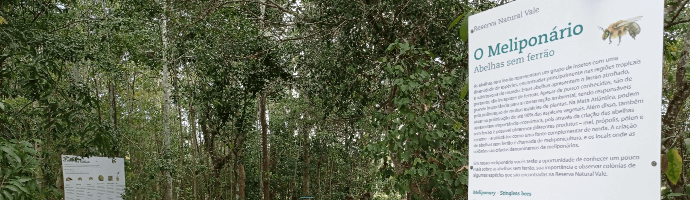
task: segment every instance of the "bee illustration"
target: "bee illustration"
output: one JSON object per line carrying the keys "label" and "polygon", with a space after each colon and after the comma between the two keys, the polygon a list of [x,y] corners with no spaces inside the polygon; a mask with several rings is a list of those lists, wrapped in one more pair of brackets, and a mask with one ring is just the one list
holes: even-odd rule
{"label": "bee illustration", "polygon": [[623,36],[628,32],[633,39],[642,31],[639,25],[636,21],[640,20],[643,16],[639,16],[626,20],[621,20],[616,22],[612,24],[606,29],[599,27],[604,32],[602,38],[605,41],[608,37],[611,45],[612,39],[619,38],[619,46]]}

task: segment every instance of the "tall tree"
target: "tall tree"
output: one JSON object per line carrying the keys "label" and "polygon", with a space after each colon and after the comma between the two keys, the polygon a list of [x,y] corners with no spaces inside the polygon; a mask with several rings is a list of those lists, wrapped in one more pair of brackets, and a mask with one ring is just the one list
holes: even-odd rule
{"label": "tall tree", "polygon": [[268,125],[266,117],[266,91],[263,91],[260,97],[260,118],[262,137],[261,136],[262,144],[262,158],[263,160],[262,165],[263,181],[262,179],[263,189],[263,195],[265,200],[271,200],[270,183],[269,158],[268,155],[268,135],[267,133],[268,129]]}
{"label": "tall tree", "polygon": [[161,36],[163,45],[162,62],[163,67],[162,71],[163,99],[163,106],[164,130],[165,134],[164,139],[164,147],[165,149],[164,158],[166,162],[165,170],[163,172],[166,178],[165,183],[165,193],[164,200],[173,200],[172,191],[173,188],[172,183],[172,172],[169,165],[172,163],[171,158],[171,138],[170,134],[169,113],[169,101],[170,95],[168,79],[168,67],[169,63],[168,56],[168,48],[167,29],[168,13],[167,0],[163,0],[162,3],[163,10],[162,15]]}

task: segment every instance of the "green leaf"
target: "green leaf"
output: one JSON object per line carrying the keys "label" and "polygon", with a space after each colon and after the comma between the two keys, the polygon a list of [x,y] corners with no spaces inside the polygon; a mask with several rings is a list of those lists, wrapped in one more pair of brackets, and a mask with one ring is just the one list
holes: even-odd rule
{"label": "green leaf", "polygon": [[8,24],[8,21],[4,18],[1,16],[0,17],[0,24]]}
{"label": "green leaf", "polygon": [[468,41],[469,27],[468,23],[470,15],[465,15],[465,17],[463,20],[463,21],[460,26],[459,31],[460,38],[465,42],[467,42]]}
{"label": "green leaf", "polygon": [[386,51],[390,51],[393,50],[394,46],[395,48],[396,43],[391,43],[393,44],[390,44],[386,50]]}
{"label": "green leaf", "polygon": [[424,169],[418,169],[418,174],[423,177],[426,177],[428,174],[426,170]]}
{"label": "green leaf", "polygon": [[11,200],[13,200],[13,196],[7,191],[3,191],[5,190],[2,191],[6,198],[6,199]]}
{"label": "green leaf", "polygon": [[674,184],[676,184],[680,178],[682,170],[682,159],[676,148],[673,148],[668,152],[667,156],[668,160],[668,169],[666,173],[667,178]]}
{"label": "green leaf", "polygon": [[19,188],[15,187],[17,186],[11,185],[7,185],[4,187],[15,192],[19,192]]}
{"label": "green leaf", "polygon": [[453,20],[449,26],[448,30],[452,29],[462,18],[463,20],[463,18],[465,14],[463,14],[459,16],[454,20]]}
{"label": "green leaf", "polygon": [[31,178],[21,178],[15,181],[22,183],[32,180]]}
{"label": "green leaf", "polygon": [[14,151],[14,149],[12,149],[6,146],[2,146],[4,147],[0,147],[0,151],[1,150],[5,152],[11,157],[17,160],[17,162],[21,163],[21,159]]}
{"label": "green leaf", "polygon": [[457,122],[453,127],[454,130],[457,131],[461,128],[462,128],[462,123],[461,122]]}
{"label": "green leaf", "polygon": [[467,185],[468,181],[468,177],[466,175],[462,174],[460,174],[456,180],[455,185],[458,186],[462,184],[465,185]]}
{"label": "green leaf", "polygon": [[465,97],[468,93],[469,88],[469,84],[465,84],[461,90],[461,94],[460,98],[462,99],[466,98]]}
{"label": "green leaf", "polygon": [[676,197],[685,195],[686,194],[678,193],[671,193],[667,195],[671,197]]}
{"label": "green leaf", "polygon": [[12,184],[25,193],[29,193],[29,192],[21,183],[17,182],[13,182]]}
{"label": "green leaf", "polygon": [[37,151],[33,149],[28,147],[24,147],[23,149],[22,147],[22,151],[23,151],[32,155],[36,155],[38,153]]}
{"label": "green leaf", "polygon": [[404,54],[404,52],[410,50],[410,46],[409,43],[402,43],[401,45],[400,43],[401,54]]}

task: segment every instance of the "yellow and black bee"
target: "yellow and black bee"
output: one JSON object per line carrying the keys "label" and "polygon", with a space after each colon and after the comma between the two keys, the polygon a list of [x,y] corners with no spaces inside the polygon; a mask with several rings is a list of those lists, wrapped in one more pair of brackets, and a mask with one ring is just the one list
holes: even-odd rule
{"label": "yellow and black bee", "polygon": [[612,39],[619,38],[619,46],[623,36],[628,32],[633,39],[642,31],[639,25],[636,21],[640,20],[643,16],[639,16],[626,20],[621,20],[612,24],[606,29],[599,27],[604,33],[602,37],[603,40],[609,39],[611,45]]}

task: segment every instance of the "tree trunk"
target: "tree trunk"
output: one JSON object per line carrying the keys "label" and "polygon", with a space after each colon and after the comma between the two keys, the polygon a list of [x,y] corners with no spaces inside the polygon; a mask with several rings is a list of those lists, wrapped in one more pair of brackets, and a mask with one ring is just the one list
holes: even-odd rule
{"label": "tree trunk", "polygon": [[[189,105],[189,110],[188,114],[189,118],[189,125],[191,129],[189,134],[192,139],[193,146],[192,153],[193,157],[192,162],[194,167],[196,167],[199,154],[198,152],[199,150],[196,134],[196,124],[195,109],[194,109],[192,100],[190,100]],[[196,176],[197,178],[196,170],[192,170],[193,194],[193,196],[195,200],[199,199],[198,195],[197,186],[198,182]]]}
{"label": "tree trunk", "polygon": [[270,178],[268,150],[268,141],[267,137],[268,125],[266,119],[266,91],[261,95],[260,106],[260,119],[262,135],[262,156],[263,162],[262,166],[263,170],[263,194],[265,200],[270,200]]}
{"label": "tree trunk", "polygon": [[[177,159],[178,163],[178,169],[184,169],[184,158],[186,154],[184,150],[184,145],[187,140],[185,132],[183,128],[182,121],[183,120],[181,110],[182,105],[181,103],[181,99],[179,87],[180,82],[178,76],[179,78],[179,70],[173,67],[173,73],[174,81],[173,86],[176,88],[175,93],[176,98],[174,102],[178,112],[177,118],[178,120],[179,129],[180,155],[179,159]],[[186,181],[177,181],[176,184],[177,191],[184,191],[185,185]],[[176,198],[174,198],[179,200],[180,192],[175,192]],[[176,64],[172,65],[176,67]]]}
{"label": "tree trunk", "polygon": [[321,182],[321,171],[322,155],[317,162],[317,169],[318,173],[317,177],[318,185],[318,199],[322,199],[322,195],[324,190],[323,190]]}
{"label": "tree trunk", "polygon": [[244,200],[245,198],[245,190],[246,184],[245,186],[246,176],[244,168],[244,167],[240,162],[238,169],[238,182],[237,184],[239,189],[238,192],[239,200]]}
{"label": "tree trunk", "polygon": [[[167,12],[168,10],[166,0],[163,0],[162,3],[163,8],[162,21],[162,27],[163,57],[163,67],[162,78],[164,94],[163,99],[163,107],[164,127],[165,133],[164,142],[165,152],[167,159],[167,163],[171,163],[170,156],[171,152],[170,143],[170,132],[168,110],[169,106],[169,102],[168,73],[168,69],[167,48],[168,44],[167,37]],[[164,170],[165,179],[166,179],[164,198],[166,200],[172,200],[172,180],[171,171],[168,170]]]}
{"label": "tree trunk", "polygon": [[196,157],[200,155],[199,143],[198,139],[196,117],[196,112],[193,106],[193,100],[190,100],[189,106],[190,105],[189,115],[190,117],[189,124],[191,128],[191,132],[190,135],[192,139],[192,144],[194,147],[194,151],[193,153]]}
{"label": "tree trunk", "polygon": [[308,196],[309,194],[309,183],[310,175],[309,173],[310,157],[308,148],[309,144],[309,131],[304,129],[306,129],[306,125],[305,124],[302,128],[303,136],[303,146],[304,164],[305,164],[302,169],[302,196]]}
{"label": "tree trunk", "polygon": [[137,72],[135,71],[133,76],[132,78],[131,89],[130,106],[129,111],[127,116],[128,124],[131,131],[132,128],[132,123],[131,118],[133,114],[134,108],[135,94],[135,85],[137,76]]}
{"label": "tree trunk", "polygon": [[110,105],[111,103],[112,116],[112,120],[114,125],[114,129],[117,130],[117,125],[118,123],[117,118],[117,113],[116,94],[116,89],[114,85],[111,80],[108,85],[109,85],[109,91],[111,99]]}
{"label": "tree trunk", "polygon": [[94,88],[96,93],[95,96],[97,99],[97,109],[98,119],[99,125],[102,125],[102,118],[100,102],[100,93],[99,89],[98,89],[100,85],[99,86],[98,78],[94,77],[94,82],[95,86]]}

